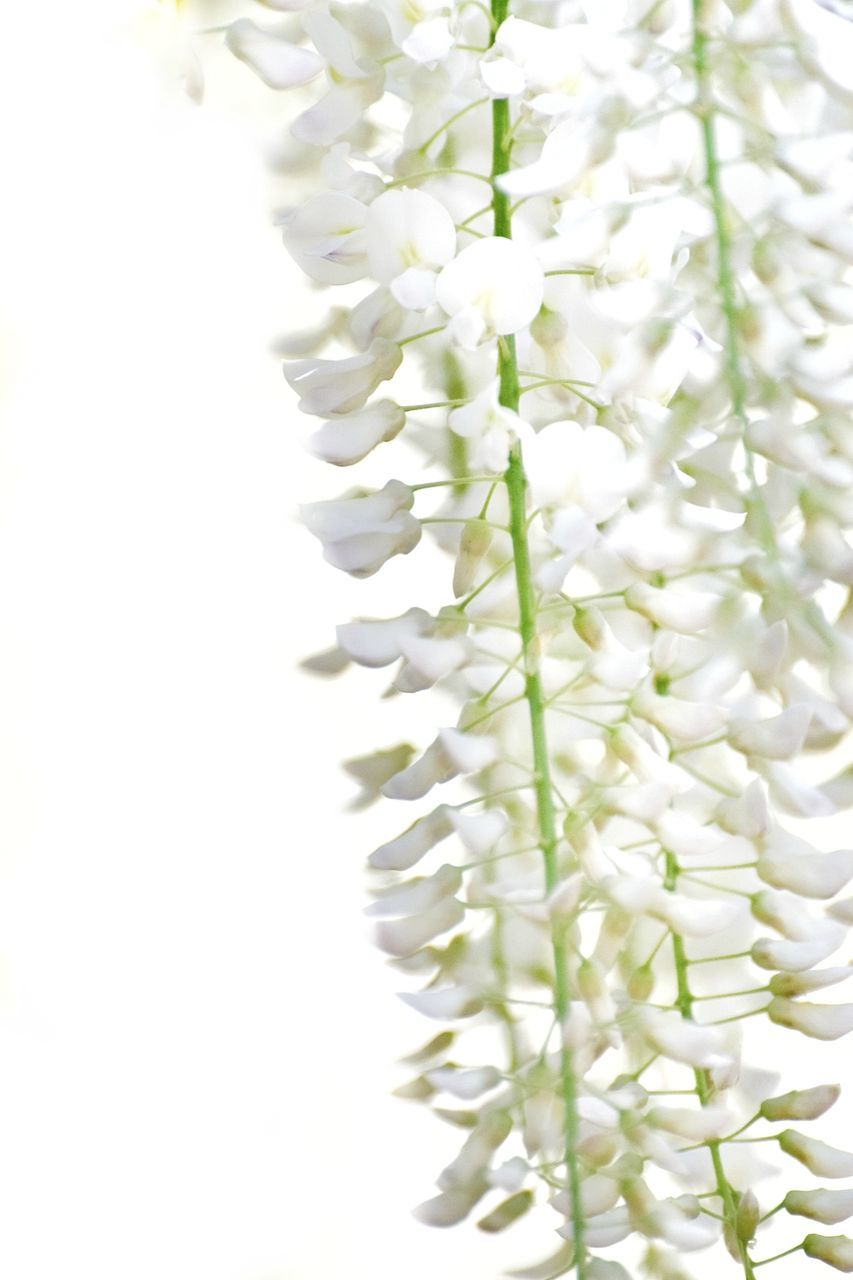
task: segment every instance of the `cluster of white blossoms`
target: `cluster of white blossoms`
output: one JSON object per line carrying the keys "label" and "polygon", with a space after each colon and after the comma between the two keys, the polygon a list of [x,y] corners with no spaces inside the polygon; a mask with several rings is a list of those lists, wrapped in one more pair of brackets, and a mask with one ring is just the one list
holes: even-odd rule
{"label": "cluster of white blossoms", "polygon": [[[853,1177],[853,1156],[801,1129],[836,1102],[838,1087],[774,1074],[789,1036],[832,1041],[853,1028],[853,1004],[838,1003],[833,988],[853,975],[844,951],[853,913],[853,850],[820,847],[813,823],[853,806],[853,773],[841,758],[853,716],[853,430],[853,24],[841,0],[508,0],[265,0],[267,14],[236,19],[225,36],[232,51],[289,103],[290,160],[311,194],[285,218],[284,245],[313,283],[336,290],[327,323],[294,338],[284,376],[317,426],[312,449],[335,467],[355,464],[402,433],[422,458],[422,472],[305,507],[304,520],[333,566],[365,578],[396,556],[411,556],[410,592],[394,618],[347,621],[324,665],[392,668],[391,690],[403,697],[439,686],[460,708],[419,750],[395,744],[351,764],[368,797],[387,796],[389,840],[372,854],[378,943],[411,983],[405,1001],[441,1025],[409,1063],[415,1076],[399,1090],[463,1131],[461,1148],[417,1216],[442,1227],[469,1217],[493,1233],[531,1212],[557,1237],[546,1262],[513,1273],[531,1280],[693,1276],[692,1253],[709,1250],[718,1274],[745,1277],[778,1254],[853,1273],[853,1240],[823,1231],[853,1214],[853,1193],[830,1180]],[[425,533],[454,557],[443,608],[419,608],[417,562]],[[761,1022],[772,1062],[742,1062],[741,1042]],[[762,1182],[780,1167],[794,1190],[768,1204]]]}

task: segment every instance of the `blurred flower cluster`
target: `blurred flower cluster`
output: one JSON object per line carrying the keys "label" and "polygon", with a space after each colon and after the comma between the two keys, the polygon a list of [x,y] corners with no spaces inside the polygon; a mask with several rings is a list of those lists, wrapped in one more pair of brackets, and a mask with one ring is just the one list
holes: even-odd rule
{"label": "blurred flower cluster", "polygon": [[[812,1054],[813,1081],[778,1080],[773,1061],[742,1061],[743,1030],[759,1021],[777,1035],[832,1041],[853,1028],[853,1008],[824,993],[853,974],[839,954],[853,918],[853,851],[822,848],[815,822],[853,806],[853,774],[842,759],[853,715],[853,431],[853,21],[819,0],[512,0],[265,0],[266,18],[238,17],[224,36],[232,52],[284,98],[292,168],[310,192],[284,219],[284,246],[313,283],[336,290],[327,321],[286,341],[285,378],[318,423],[312,449],[337,468],[354,465],[401,434],[421,456],[421,471],[305,507],[304,520],[336,568],[367,578],[394,556],[411,556],[411,595],[398,617],[348,621],[318,666],[390,668],[391,691],[405,696],[440,686],[459,710],[421,750],[386,746],[352,764],[367,794],[388,797],[389,840],[372,854],[377,941],[412,984],[404,1000],[439,1024],[401,1090],[462,1131],[461,1149],[417,1214],[442,1227],[472,1216],[492,1233],[531,1213],[558,1236],[550,1257],[516,1276],[626,1280],[634,1266],[661,1280],[690,1277],[693,1251],[718,1250],[715,1274],[754,1278],[756,1266],[788,1251],[850,1273],[853,1243],[842,1235],[804,1234],[802,1219],[833,1226],[853,1214],[853,1191],[823,1186],[853,1175],[853,1156],[799,1130],[837,1100]],[[417,557],[426,534],[454,557],[443,608],[419,608]],[[761,1182],[780,1165],[792,1189],[779,1204],[765,1203]]]}

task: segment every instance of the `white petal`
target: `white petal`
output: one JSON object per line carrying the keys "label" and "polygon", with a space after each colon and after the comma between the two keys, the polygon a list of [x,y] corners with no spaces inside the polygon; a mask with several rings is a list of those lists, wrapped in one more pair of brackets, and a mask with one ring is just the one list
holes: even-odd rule
{"label": "white petal", "polygon": [[387,399],[382,399],[352,413],[325,422],[310,440],[311,453],[323,460],[337,466],[349,466],[361,460],[379,444],[394,439],[405,425],[405,414],[397,404]]}
{"label": "white petal", "polygon": [[811,709],[803,704],[798,704],[788,708],[777,716],[760,721],[744,718],[732,720],[729,732],[729,740],[734,747],[748,755],[756,755],[775,760],[786,760],[799,753],[805,741],[812,715]]}
{"label": "white petal", "polygon": [[812,1190],[792,1191],[787,1194],[783,1203],[786,1212],[815,1220],[827,1225],[833,1225],[844,1221],[853,1216],[853,1190],[844,1190],[834,1191],[817,1188]]}
{"label": "white petal", "polygon": [[429,910],[397,920],[386,920],[377,925],[375,933],[377,945],[389,954],[399,957],[407,956],[424,946],[434,938],[460,924],[464,918],[465,910],[462,904],[454,898],[450,897],[440,901]]}
{"label": "white petal", "polygon": [[398,837],[376,849],[370,856],[369,861],[370,865],[378,869],[397,870],[406,870],[413,866],[433,847],[451,833],[451,827],[445,806],[439,806],[436,810],[417,821]]}
{"label": "white petal", "polygon": [[227,30],[225,42],[232,53],[251,68],[272,89],[285,89],[306,84],[312,80],[323,70],[325,63],[314,51],[294,45],[275,33],[259,27],[249,19],[243,18],[232,23]]}
{"label": "white petal", "polygon": [[719,1139],[732,1132],[738,1127],[734,1114],[725,1108],[717,1106],[707,1106],[700,1109],[662,1106],[652,1108],[647,1115],[648,1123],[695,1142],[703,1142],[709,1139]]}
{"label": "white petal", "polygon": [[779,1025],[797,1030],[807,1036],[824,1041],[832,1041],[849,1033],[853,1028],[853,1004],[827,1005],[817,1005],[777,997],[772,1000],[768,1008],[768,1015],[773,1022]]}
{"label": "white petal", "polygon": [[371,274],[381,283],[388,283],[412,267],[439,269],[451,260],[456,252],[456,230],[452,218],[444,205],[426,192],[407,188],[386,190],[372,202],[367,211],[365,227],[366,242]]}
{"label": "white petal", "polygon": [[688,937],[708,937],[728,927],[739,913],[740,908],[731,902],[689,898],[683,895],[662,891],[660,896],[650,909],[650,914],[669,925],[675,933]]}
{"label": "white petal", "polygon": [[439,731],[438,740],[452,762],[457,772],[464,774],[475,772],[487,767],[494,762],[498,754],[498,749],[495,741],[487,736],[465,732],[451,728],[446,728]]}
{"label": "white petal", "polygon": [[321,284],[346,284],[362,278],[367,268],[364,228],[368,207],[346,192],[332,191],[313,195],[288,217],[283,226],[283,240],[286,248],[304,273]]}
{"label": "white petal", "polygon": [[622,503],[629,486],[624,445],[613,432],[595,425],[583,428],[573,421],[551,423],[526,442],[524,450],[525,468],[535,506],[578,505],[596,524],[612,516]]}
{"label": "white petal", "polygon": [[710,593],[679,591],[671,589],[663,589],[639,583],[629,587],[625,593],[626,604],[659,625],[681,634],[693,634],[705,629],[712,623],[719,609],[720,597]]}
{"label": "white petal", "polygon": [[754,963],[765,969],[790,972],[799,972],[810,969],[821,962],[838,949],[846,935],[846,929],[839,925],[840,934],[827,928],[823,937],[800,941],[760,939],[752,946],[751,956]]}
{"label": "white petal", "polygon": [[819,936],[824,922],[816,918],[807,911],[798,896],[782,891],[770,889],[754,894],[751,899],[751,910],[756,919],[772,927],[792,941],[807,941]]}
{"label": "white petal", "polygon": [[386,619],[363,619],[340,625],[336,628],[337,643],[352,660],[363,666],[380,668],[388,665],[402,656],[401,641],[406,637],[420,634],[429,628],[432,619],[422,609],[412,608],[398,618]]}
{"label": "white petal", "polygon": [[544,290],[544,278],[541,265],[532,253],[517,242],[503,237],[485,237],[464,248],[439,274],[436,290],[437,301],[451,317],[473,308],[479,312],[487,329],[493,333],[504,335],[517,333],[531,322],[541,307]]}
{"label": "white petal", "polygon": [[505,98],[523,93],[525,86],[525,77],[523,71],[513,62],[505,57],[495,56],[481,60],[479,66],[481,81],[492,98]]}
{"label": "white petal", "polygon": [[393,776],[382,788],[382,792],[387,798],[411,800],[422,797],[434,786],[449,780],[458,772],[444,750],[440,740],[436,739],[419,758],[406,768]]}
{"label": "white petal", "polygon": [[780,1146],[782,1150],[800,1161],[813,1173],[822,1177],[839,1178],[853,1176],[853,1155],[817,1140],[805,1136],[789,1129],[782,1132],[780,1136]]}
{"label": "white petal", "polygon": [[438,1068],[426,1073],[427,1080],[436,1088],[462,1100],[475,1100],[499,1083],[501,1078],[500,1073],[492,1065],[469,1069],[462,1069],[450,1067]]}
{"label": "white petal", "polygon": [[435,683],[455,671],[464,664],[468,656],[468,647],[462,640],[450,637],[428,637],[411,634],[402,638],[400,646],[402,654],[411,666],[431,683]]}
{"label": "white petal", "polygon": [[677,1062],[707,1069],[726,1065],[730,1060],[730,1055],[725,1049],[725,1040],[717,1028],[699,1026],[675,1014],[644,1010],[642,1022],[644,1034],[651,1044],[665,1056]]}
{"label": "white petal", "polygon": [[460,986],[453,986],[444,988],[430,988],[414,993],[402,993],[400,998],[414,1009],[426,1016],[442,1020],[470,1016],[479,1011],[482,1003],[479,997],[471,988]]}
{"label": "white petal", "polygon": [[372,916],[405,916],[428,910],[447,897],[456,893],[462,884],[462,872],[456,867],[446,864],[431,876],[417,878],[404,885],[382,893],[366,910],[366,914]]}
{"label": "white petal", "polygon": [[757,868],[759,876],[768,884],[808,897],[823,899],[834,897],[853,877],[853,850],[840,850],[824,853],[813,850],[805,843],[788,838],[784,845],[777,836],[777,841],[765,849],[760,855]]}
{"label": "white petal", "polygon": [[509,827],[508,817],[500,810],[492,809],[476,814],[452,808],[447,811],[450,823],[467,850],[478,856],[490,853]]}
{"label": "white petal", "polygon": [[727,832],[752,838],[762,834],[767,828],[769,817],[766,795],[760,781],[756,778],[737,799],[722,800],[716,811],[716,821]]}
{"label": "white petal", "polygon": [[417,63],[432,67],[444,59],[453,47],[454,39],[450,31],[449,19],[440,16],[431,18],[417,24],[409,35],[401,43],[401,51]]}
{"label": "white petal", "polygon": [[480,1197],[479,1192],[463,1188],[454,1188],[420,1204],[413,1211],[413,1216],[420,1222],[426,1225],[436,1227],[449,1227],[457,1224],[465,1219]]}
{"label": "white petal", "polygon": [[594,142],[591,130],[572,121],[558,125],[546,138],[539,158],[529,165],[512,170],[497,179],[500,188],[515,199],[540,194],[547,194],[570,189],[585,174],[594,151]]}
{"label": "white petal", "polygon": [[302,412],[323,417],[360,410],[368,398],[381,382],[392,377],[402,362],[402,352],[398,345],[378,337],[365,353],[342,359],[320,359],[316,357],[300,361],[288,362],[284,365],[285,379],[300,396],[299,407]]}
{"label": "white petal", "polygon": [[430,269],[412,267],[406,270],[390,283],[390,290],[393,296],[404,309],[420,312],[426,310],[435,303],[436,273]]}

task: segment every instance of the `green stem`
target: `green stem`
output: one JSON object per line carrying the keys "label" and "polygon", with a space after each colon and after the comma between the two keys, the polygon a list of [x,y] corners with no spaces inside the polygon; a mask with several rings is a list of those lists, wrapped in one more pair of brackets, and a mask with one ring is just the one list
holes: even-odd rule
{"label": "green stem", "polygon": [[[737,1234],[737,1198],[725,1172],[718,1141],[710,1140],[707,1145],[711,1158],[718,1193],[723,1204],[724,1218],[729,1227],[732,1238],[737,1244],[745,1280],[755,1280],[753,1265],[746,1244]],[[688,964],[683,938],[673,931],[672,938],[677,992],[676,1005],[683,1018],[692,1021],[694,999],[689,985]],[[713,1091],[709,1073],[706,1069],[694,1068],[695,1091],[700,1103],[704,1107],[708,1105]],[[680,868],[674,855],[666,850],[664,887],[670,891],[675,891]]]}
{"label": "green stem", "polygon": [[457,111],[436,130],[418,149],[419,154],[425,154],[431,145],[435,141],[463,116],[476,108],[489,102],[489,98],[482,98],[467,104]]}
{"label": "green stem", "polygon": [[[708,37],[702,24],[702,15],[706,0],[692,0],[692,54],[698,93],[698,108],[705,167],[705,184],[709,192],[715,233],[717,264],[717,282],[724,322],[725,366],[734,415],[738,419],[744,437],[748,426],[747,407],[747,383],[740,352],[735,281],[732,265],[732,248],[720,176],[720,166],[715,133],[714,111],[707,55]],[[750,503],[760,541],[768,555],[775,560],[777,551],[774,529],[755,472],[753,457],[744,438],[746,469],[751,491]]]}
{"label": "green stem", "polygon": [[[504,479],[508,498],[510,533],[512,542],[523,666],[525,671],[524,695],[528,708],[535,776],[534,788],[546,893],[550,894],[558,884],[557,830],[550,762],[545,723],[545,702],[536,654],[536,601],[527,531],[526,480],[519,441],[512,446]],[[572,1052],[560,1039],[560,1089],[564,1110],[564,1157],[568,1181],[571,1223],[575,1252],[574,1264],[578,1280],[585,1280],[586,1264],[580,1171],[576,1154],[579,1131],[576,1080]],[[509,169],[510,147],[510,113],[507,99],[495,99],[492,103],[492,203],[494,236],[512,238],[510,199],[495,180]],[[520,398],[519,372],[513,335],[498,340],[499,402],[517,412]],[[565,945],[556,925],[551,932],[554,970],[554,1014],[562,1036],[570,1006]],[[507,18],[508,0],[490,0],[494,30]]]}

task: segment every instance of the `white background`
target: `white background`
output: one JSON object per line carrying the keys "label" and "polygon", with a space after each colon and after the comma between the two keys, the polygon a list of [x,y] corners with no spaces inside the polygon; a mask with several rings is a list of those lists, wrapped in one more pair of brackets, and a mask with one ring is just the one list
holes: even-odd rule
{"label": "white background", "polygon": [[259,87],[244,67],[217,71],[202,108],[181,94],[166,28],[158,29],[151,4],[28,2],[4,10],[0,71],[4,139],[0,399],[0,780],[0,1274],[12,1280],[388,1280],[471,1276],[471,1253],[461,1239],[423,1229],[409,1215],[458,1140],[411,1105],[390,1099],[394,1058],[430,1034],[392,995],[398,984],[369,944],[362,915],[364,855],[409,819],[341,812],[353,791],[337,762],[384,744],[373,682],[319,682],[296,671],[296,661],[333,641],[333,625],[358,608],[358,587],[322,565],[318,546],[296,524],[296,504],[350,483],[305,458],[271,339],[300,325],[306,303],[269,217],[271,201],[261,154]]}
{"label": "white background", "polygon": [[[309,304],[268,221],[271,198],[260,151],[270,126],[248,71],[217,60],[203,109],[182,96],[171,33],[140,0],[35,4],[8,5],[0,45],[4,188],[0,310],[0,836],[0,1275],[18,1280],[484,1280],[506,1263],[549,1250],[421,1228],[408,1215],[459,1140],[417,1109],[389,1098],[395,1057],[430,1034],[393,999],[396,982],[370,948],[360,912],[364,853],[405,823],[378,811],[356,817],[342,811],[352,791],[337,762],[403,735],[426,741],[432,709],[376,704],[381,685],[360,672],[343,682],[315,682],[295,670],[298,659],[331,643],[334,623],[378,600],[325,567],[295,518],[297,503],[345,487],[308,458],[269,342],[279,330],[297,328]],[[407,568],[389,568],[390,610],[412,603]]]}

